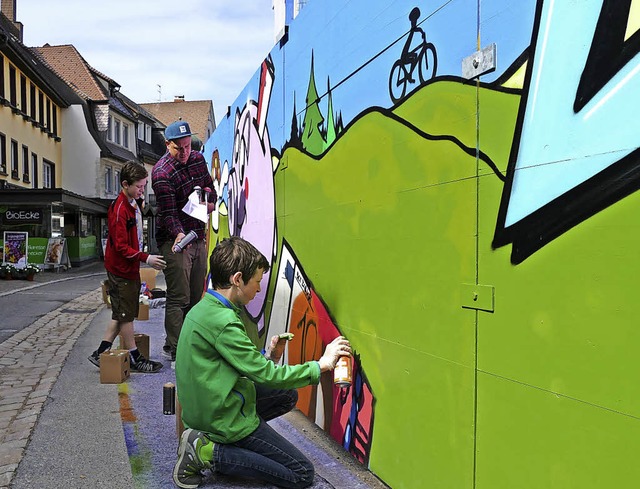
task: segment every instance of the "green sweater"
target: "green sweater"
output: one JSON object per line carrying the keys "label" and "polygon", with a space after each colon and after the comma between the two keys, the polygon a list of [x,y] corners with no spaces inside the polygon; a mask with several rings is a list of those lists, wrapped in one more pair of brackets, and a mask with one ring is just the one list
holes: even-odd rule
{"label": "green sweater", "polygon": [[256,413],[256,393],[254,383],[277,389],[291,389],[319,383],[320,368],[316,360],[299,365],[278,366],[261,354],[247,335],[239,315],[240,309],[227,307],[208,292],[190,311],[184,320],[177,347],[175,368],[177,393],[182,410],[182,418],[184,425],[207,433],[214,442],[231,443],[250,435],[258,426],[260,420]]}

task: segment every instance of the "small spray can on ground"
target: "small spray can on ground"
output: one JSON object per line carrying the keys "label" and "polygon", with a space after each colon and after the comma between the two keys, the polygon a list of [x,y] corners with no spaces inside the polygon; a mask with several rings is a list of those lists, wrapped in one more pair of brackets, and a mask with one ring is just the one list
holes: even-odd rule
{"label": "small spray can on ground", "polygon": [[169,382],[164,384],[163,389],[163,415],[175,415],[175,385]]}
{"label": "small spray can on ground", "polygon": [[347,387],[351,385],[352,381],[352,358],[349,356],[341,356],[338,361],[334,370],[334,384],[340,387]]}

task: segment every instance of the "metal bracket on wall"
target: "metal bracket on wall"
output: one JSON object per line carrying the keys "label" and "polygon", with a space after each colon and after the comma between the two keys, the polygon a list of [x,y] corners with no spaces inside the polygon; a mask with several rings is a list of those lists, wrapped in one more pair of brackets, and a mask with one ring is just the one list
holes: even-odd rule
{"label": "metal bracket on wall", "polygon": [[497,62],[497,47],[495,43],[492,44],[476,52],[462,60],[462,77],[470,80],[478,77],[484,74],[495,71]]}
{"label": "metal bracket on wall", "polygon": [[461,284],[461,295],[462,307],[464,308],[480,310],[490,312],[494,312],[494,286],[474,284]]}

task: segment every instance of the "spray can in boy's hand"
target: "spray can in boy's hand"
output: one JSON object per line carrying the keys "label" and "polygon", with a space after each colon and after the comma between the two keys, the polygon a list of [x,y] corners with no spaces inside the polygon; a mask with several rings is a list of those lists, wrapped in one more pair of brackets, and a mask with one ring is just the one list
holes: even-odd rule
{"label": "spray can in boy's hand", "polygon": [[334,370],[334,384],[340,387],[347,387],[351,385],[352,381],[352,358],[349,356],[341,356],[338,361]]}
{"label": "spray can in boy's hand", "polygon": [[178,243],[174,245],[173,249],[174,253],[179,253],[183,251],[188,245],[189,244],[196,239],[197,239],[197,234],[196,232],[192,230]]}

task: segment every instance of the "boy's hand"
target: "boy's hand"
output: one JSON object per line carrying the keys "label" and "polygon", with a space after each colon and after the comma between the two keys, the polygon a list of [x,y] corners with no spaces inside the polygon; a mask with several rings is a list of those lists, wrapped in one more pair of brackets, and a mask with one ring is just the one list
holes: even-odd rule
{"label": "boy's hand", "polygon": [[326,348],[324,353],[320,359],[319,364],[322,372],[333,370],[338,360],[342,356],[351,356],[351,349],[349,341],[341,335],[332,341]]}
{"label": "boy's hand", "polygon": [[157,270],[162,270],[166,267],[166,263],[163,257],[164,256],[156,255],[149,255],[149,256],[146,262],[149,265],[153,268]]}
{"label": "boy's hand", "polygon": [[292,340],[295,334],[289,333],[283,333],[281,334],[272,336],[268,347],[265,354],[266,358],[271,360],[275,363],[279,363],[285,350],[286,342]]}
{"label": "boy's hand", "polygon": [[265,357],[268,359],[273,361],[277,363],[279,360],[279,358],[274,358],[274,354],[278,343],[279,337],[278,335],[275,335],[271,337],[268,347],[266,348]]}

